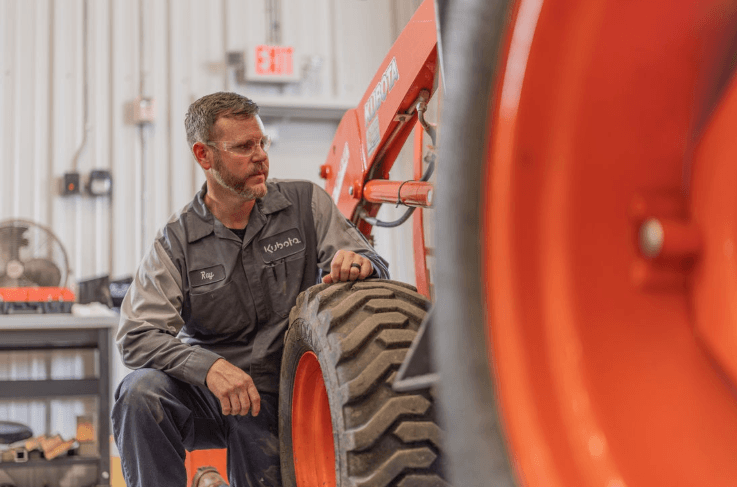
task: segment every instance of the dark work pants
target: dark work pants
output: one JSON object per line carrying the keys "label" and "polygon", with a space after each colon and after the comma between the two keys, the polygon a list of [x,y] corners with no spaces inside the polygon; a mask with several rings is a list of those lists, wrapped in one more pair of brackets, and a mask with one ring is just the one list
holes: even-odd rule
{"label": "dark work pants", "polygon": [[235,487],[281,487],[278,433],[277,396],[261,393],[261,409],[258,416],[223,416],[219,401],[208,389],[186,383],[155,369],[140,369],[130,373],[121,382],[116,391],[112,417],[113,431],[120,456],[127,487],[186,487],[185,450],[227,448],[227,464],[230,486]]}

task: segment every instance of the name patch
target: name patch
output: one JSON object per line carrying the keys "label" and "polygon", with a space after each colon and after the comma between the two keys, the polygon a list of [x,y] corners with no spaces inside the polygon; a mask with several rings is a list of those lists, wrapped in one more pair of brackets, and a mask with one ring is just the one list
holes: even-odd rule
{"label": "name patch", "polygon": [[265,263],[273,262],[284,258],[288,256],[296,254],[305,250],[305,245],[304,240],[300,234],[298,229],[294,228],[280,233],[273,236],[265,237],[259,240],[259,247]]}
{"label": "name patch", "polygon": [[190,283],[191,287],[196,287],[210,284],[224,280],[226,276],[224,267],[221,263],[220,265],[190,271],[189,274]]}

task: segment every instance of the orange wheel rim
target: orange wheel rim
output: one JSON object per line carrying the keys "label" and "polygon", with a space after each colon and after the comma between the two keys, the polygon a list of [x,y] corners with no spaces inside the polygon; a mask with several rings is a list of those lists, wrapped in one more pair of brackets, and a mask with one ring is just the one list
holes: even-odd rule
{"label": "orange wheel rim", "polygon": [[298,487],[311,487],[315,486],[336,487],[336,473],[333,431],[327,393],[318,359],[313,352],[306,352],[300,359],[296,370],[292,406],[292,440],[296,481]]}
{"label": "orange wheel rim", "polygon": [[[737,243],[737,144],[733,135],[737,117],[737,87],[730,86],[733,31],[737,28],[737,5],[727,2],[654,0],[649,2],[520,0],[495,111],[492,115],[485,197],[484,246],[488,328],[501,411],[513,460],[524,485],[566,486],[735,485],[737,463],[737,279],[734,247]],[[665,239],[658,257],[647,257],[641,247],[639,230],[652,217],[663,223]]]}

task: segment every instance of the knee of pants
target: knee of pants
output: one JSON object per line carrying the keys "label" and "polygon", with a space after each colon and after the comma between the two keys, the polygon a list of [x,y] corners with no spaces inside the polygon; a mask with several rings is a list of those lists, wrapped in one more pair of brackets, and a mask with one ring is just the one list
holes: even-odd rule
{"label": "knee of pants", "polygon": [[161,403],[162,398],[173,385],[173,380],[163,371],[152,369],[139,369],[133,371],[124,377],[117,389],[115,395],[115,401],[113,414],[152,414],[156,416],[163,414]]}

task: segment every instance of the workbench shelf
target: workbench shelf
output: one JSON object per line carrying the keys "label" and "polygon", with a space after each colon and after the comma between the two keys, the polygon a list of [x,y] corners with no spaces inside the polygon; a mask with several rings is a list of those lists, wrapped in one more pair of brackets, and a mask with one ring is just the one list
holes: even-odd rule
{"label": "workbench shelf", "polygon": [[0,316],[0,352],[75,349],[95,349],[98,375],[94,378],[51,380],[0,380],[0,400],[16,400],[48,398],[94,396],[97,400],[97,429],[98,456],[67,456],[51,460],[41,459],[30,459],[26,462],[0,462],[0,469],[38,468],[80,464],[94,464],[98,465],[97,486],[105,487],[110,485],[110,430],[112,335],[118,323],[117,316],[93,317],[77,317],[67,314],[28,314],[22,315]]}

